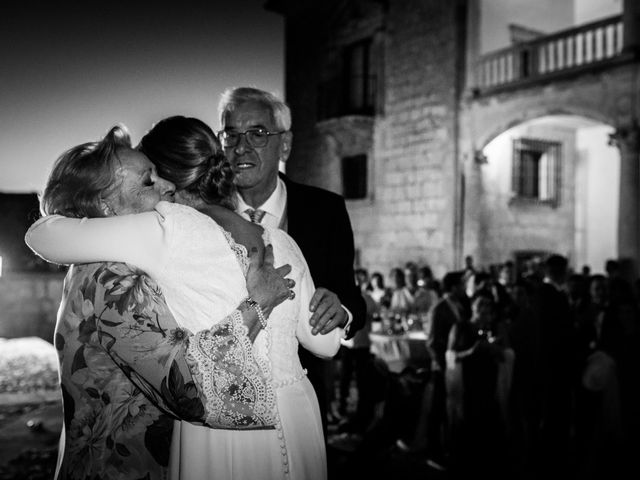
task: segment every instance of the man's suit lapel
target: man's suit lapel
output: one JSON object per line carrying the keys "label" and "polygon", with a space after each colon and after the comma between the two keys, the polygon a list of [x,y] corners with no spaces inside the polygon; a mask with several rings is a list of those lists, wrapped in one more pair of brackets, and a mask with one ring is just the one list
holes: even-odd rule
{"label": "man's suit lapel", "polygon": [[303,223],[299,220],[302,214],[303,201],[300,197],[300,193],[297,184],[281,173],[280,178],[284,181],[287,191],[287,204],[286,208],[287,218],[287,230],[290,236],[296,241],[302,231],[301,227]]}

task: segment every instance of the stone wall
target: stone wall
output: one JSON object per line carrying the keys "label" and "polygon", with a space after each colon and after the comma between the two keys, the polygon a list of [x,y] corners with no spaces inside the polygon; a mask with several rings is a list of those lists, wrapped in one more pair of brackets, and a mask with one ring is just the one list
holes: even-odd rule
{"label": "stone wall", "polygon": [[[561,253],[575,259],[575,239],[573,234],[574,216],[568,209],[574,209],[575,183],[575,153],[563,154],[562,201],[561,209],[551,209],[540,206],[509,205],[509,200],[503,198],[501,204],[487,205],[497,192],[486,191],[487,186],[483,184],[483,172],[487,169],[474,161],[475,152],[481,151],[498,135],[531,120],[549,116],[569,115],[591,120],[603,125],[623,129],[632,124],[637,106],[632,92],[638,64],[628,63],[605,70],[577,76],[560,78],[551,83],[532,85],[486,97],[470,98],[461,105],[461,134],[459,140],[466,178],[466,196],[464,206],[464,252],[475,257],[479,265],[506,260],[517,250],[546,250]],[[563,133],[551,126],[549,131],[539,133],[560,139]],[[635,202],[634,198],[621,198],[621,202]]]}
{"label": "stone wall", "polygon": [[[343,156],[366,152],[369,159],[369,197],[363,200],[347,201],[362,266],[386,273],[392,267],[410,260],[430,264],[439,275],[453,266],[455,201],[455,165],[456,93],[455,88],[457,51],[455,2],[399,0],[388,2],[388,11],[383,12],[379,2],[355,2],[370,6],[357,12],[339,9],[328,19],[317,18],[314,27],[302,29],[296,18],[287,18],[287,99],[294,113],[294,147],[287,171],[293,178],[342,193],[338,159]],[[315,121],[313,90],[318,80],[329,71],[340,46],[365,37],[373,37],[379,60],[378,115],[369,119],[343,118],[320,122]]]}
{"label": "stone wall", "polygon": [[[475,203],[478,208],[478,247],[471,252],[477,264],[486,266],[514,258],[514,253],[518,251],[533,251],[561,253],[571,259],[575,258],[574,244],[575,203],[574,194],[576,153],[575,129],[558,123],[519,126],[510,130],[483,149],[488,161],[481,168],[481,179],[479,191],[470,192],[469,203]],[[521,199],[513,195],[512,182],[512,143],[513,138],[532,138],[560,143],[560,189],[558,202],[551,204]]]}
{"label": "stone wall", "polygon": [[0,337],[9,338],[14,338],[30,336],[36,336],[52,343],[56,320],[56,316],[62,293],[64,273],[9,273],[0,277]]}
{"label": "stone wall", "polygon": [[[577,115],[620,130],[630,158],[637,155],[636,138],[640,96],[635,94],[638,89],[638,62],[627,50],[616,60],[579,73],[570,72],[481,97],[474,91],[473,74],[464,70],[473,67],[478,31],[478,13],[474,2],[430,0],[349,1],[331,0],[324,2],[303,2],[304,8],[293,2],[282,2],[286,21],[286,98],[293,110],[294,147],[286,171],[292,178],[342,193],[340,162],[345,155],[368,154],[368,197],[347,202],[354,230],[360,265],[386,274],[390,268],[410,260],[430,265],[438,277],[448,270],[461,267],[462,255],[473,254],[479,266],[504,260],[517,250],[553,250],[570,256],[574,255],[574,189],[573,151],[564,157],[562,180],[562,202],[558,208],[513,204],[489,191],[475,157],[494,137],[524,122],[549,115]],[[375,115],[364,117],[341,117],[318,121],[318,89],[322,82],[336,74],[342,47],[363,38],[372,38],[377,60],[378,89]],[[638,198],[637,165],[621,159],[620,218],[637,214]],[[640,248],[635,242],[638,233],[621,235],[619,255],[635,256]],[[625,7],[625,38],[639,29],[632,11]],[[640,222],[637,218],[628,229],[635,229]]]}

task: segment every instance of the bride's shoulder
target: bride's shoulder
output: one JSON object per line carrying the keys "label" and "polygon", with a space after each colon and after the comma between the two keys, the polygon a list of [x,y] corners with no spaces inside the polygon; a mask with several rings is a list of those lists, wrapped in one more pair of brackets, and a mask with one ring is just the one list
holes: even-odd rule
{"label": "bride's shoulder", "polygon": [[191,207],[182,204],[165,201],[161,201],[156,204],[155,209],[160,214],[165,218],[174,215],[192,215],[194,212],[199,214],[199,212]]}
{"label": "bride's shoulder", "polygon": [[170,219],[174,221],[190,222],[195,223],[203,223],[207,224],[211,223],[217,226],[218,224],[209,216],[200,212],[194,208],[187,205],[177,203],[173,203],[165,201],[161,201],[155,206],[155,210],[165,219]]}

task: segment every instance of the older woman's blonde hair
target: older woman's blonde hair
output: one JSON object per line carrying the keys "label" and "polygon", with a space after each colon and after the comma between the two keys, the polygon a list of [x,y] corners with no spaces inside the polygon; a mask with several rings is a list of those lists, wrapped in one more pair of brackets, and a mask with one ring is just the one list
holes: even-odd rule
{"label": "older woman's blonde hair", "polygon": [[117,154],[119,150],[132,148],[129,134],[125,126],[119,125],[110,129],[103,139],[99,141],[86,143],[73,147],[62,154],[55,162],[40,200],[40,208],[43,215],[59,214],[64,216],[77,218],[88,217],[105,217],[104,202],[111,197],[118,186],[117,168],[121,165]]}

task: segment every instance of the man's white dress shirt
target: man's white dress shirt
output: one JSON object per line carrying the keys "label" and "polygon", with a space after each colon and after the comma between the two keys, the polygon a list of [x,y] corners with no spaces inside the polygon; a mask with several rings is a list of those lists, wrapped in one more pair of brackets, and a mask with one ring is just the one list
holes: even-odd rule
{"label": "man's white dress shirt", "polygon": [[[286,214],[287,198],[287,192],[285,183],[279,176],[275,189],[265,202],[255,209],[264,211],[265,215],[259,223],[265,226],[275,228],[279,228],[286,231],[288,230],[288,219]],[[237,191],[237,203],[236,212],[246,219],[250,221],[249,215],[246,211],[254,208],[245,202],[241,195]],[[343,305],[342,307],[349,317],[344,329],[346,334],[348,331],[353,317],[350,311]]]}

